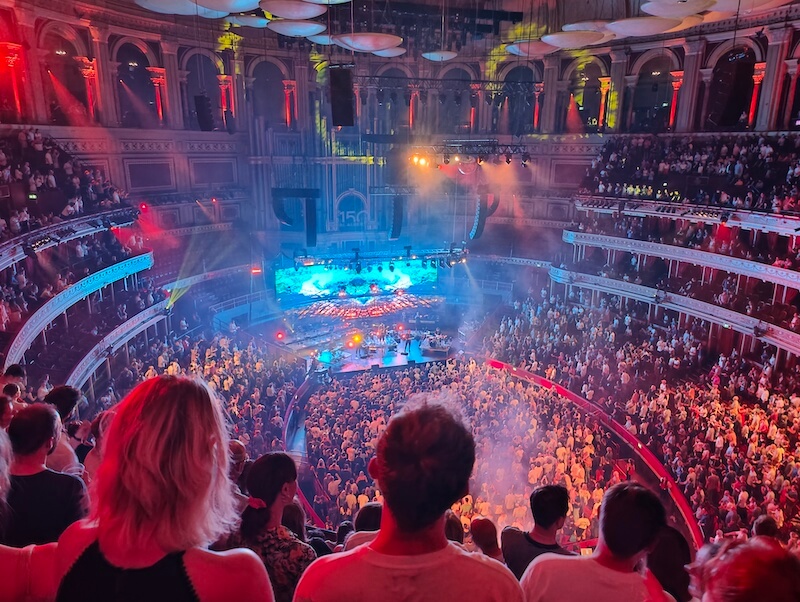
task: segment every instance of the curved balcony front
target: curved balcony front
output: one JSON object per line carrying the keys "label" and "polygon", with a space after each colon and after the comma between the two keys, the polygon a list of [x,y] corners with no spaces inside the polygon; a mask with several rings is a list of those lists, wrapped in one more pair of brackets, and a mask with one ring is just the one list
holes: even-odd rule
{"label": "curved balcony front", "polygon": [[96,272],[80,280],[48,301],[32,314],[25,322],[9,344],[6,357],[6,365],[19,363],[38,335],[54,320],[75,304],[95,292],[107,286],[134,274],[152,268],[154,264],[153,251],[130,258]]}
{"label": "curved balcony front", "polygon": [[727,272],[755,278],[800,291],[800,272],[744,259],[688,248],[665,244],[605,235],[564,230],[562,237],[563,241],[572,244],[633,253],[663,258],[711,268]]}
{"label": "curved balcony front", "polygon": [[36,252],[79,238],[85,237],[114,227],[131,225],[138,217],[138,210],[130,208],[107,211],[61,222],[20,235],[0,244],[0,271],[4,270],[25,258],[26,252],[32,250]]}
{"label": "curved balcony front", "polygon": [[771,324],[767,325],[757,318],[729,310],[710,303],[649,287],[610,278],[577,272],[551,266],[549,273],[552,280],[559,283],[626,297],[696,317],[751,336],[756,336],[767,343],[795,354],[800,354],[800,334]]}
{"label": "curved balcony front", "polygon": [[[71,370],[66,380],[67,385],[81,389],[89,378],[103,363],[106,359],[123,345],[140,333],[161,321],[166,315],[170,299],[168,298],[138,313],[118,326],[95,344]],[[164,287],[169,291],[175,291],[186,290],[195,285],[215,279],[244,272],[249,272],[251,265],[247,264],[204,273],[180,279]]]}
{"label": "curved balcony front", "polygon": [[675,219],[682,219],[698,223],[716,224],[725,223],[730,227],[738,227],[746,229],[777,233],[786,236],[795,236],[800,224],[800,217],[780,214],[743,210],[728,207],[699,205],[690,203],[674,203],[624,197],[586,196],[580,195],[575,197],[575,209],[579,211],[590,211],[608,214],[622,213],[626,215],[641,217],[653,217]]}

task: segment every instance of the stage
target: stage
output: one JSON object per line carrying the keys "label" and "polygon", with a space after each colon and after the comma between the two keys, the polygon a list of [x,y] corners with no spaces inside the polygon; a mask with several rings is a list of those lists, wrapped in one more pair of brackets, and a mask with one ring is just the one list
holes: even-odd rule
{"label": "stage", "polygon": [[319,353],[319,362],[324,365],[330,365],[331,373],[344,373],[368,370],[375,366],[379,368],[398,367],[413,364],[421,364],[443,360],[451,356],[452,347],[449,352],[423,353],[419,341],[412,340],[407,355],[403,350],[403,344],[399,345],[397,351],[388,351],[378,350],[366,357],[360,357],[356,349],[349,353],[337,363],[332,363],[330,352]]}

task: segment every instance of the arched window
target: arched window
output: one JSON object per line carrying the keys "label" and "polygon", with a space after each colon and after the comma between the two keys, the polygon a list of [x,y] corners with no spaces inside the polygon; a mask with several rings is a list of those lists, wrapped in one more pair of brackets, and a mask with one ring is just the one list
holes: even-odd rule
{"label": "arched window", "polygon": [[43,78],[49,111],[49,118],[51,122],[60,125],[87,125],[90,121],[88,112],[86,83],[76,59],[78,53],[72,43],[56,33],[50,33],[45,36],[43,43],[43,48],[46,53],[44,58],[40,63],[43,73]]}
{"label": "arched window", "polygon": [[279,67],[269,61],[261,61],[255,68],[253,72],[254,79],[253,86],[253,109],[255,117],[263,117],[267,127],[286,126],[286,122],[284,102],[284,77]]}
{"label": "arched window", "polygon": [[464,134],[470,132],[470,90],[471,76],[465,69],[455,68],[446,72],[442,78],[445,83],[435,99],[439,105],[438,120],[438,132],[444,134]]}
{"label": "arched window", "polygon": [[123,127],[142,128],[157,128],[158,120],[154,86],[151,80],[151,74],[147,69],[150,65],[146,55],[134,44],[126,43],[119,50],[117,54],[117,61],[119,62],[117,83],[120,108],[120,120]]}
{"label": "arched window", "polygon": [[756,59],[752,50],[745,47],[739,47],[732,50],[720,59],[714,67],[713,76],[706,115],[701,117],[706,129],[717,129],[721,128],[736,129],[743,129],[748,125],[750,105],[754,86],[753,79]]}
{"label": "arched window", "polygon": [[196,109],[195,96],[208,96],[215,127],[221,127],[223,122],[221,94],[217,76],[219,73],[216,65],[209,56],[197,53],[190,56],[186,64],[187,70],[187,91],[191,116],[190,124],[193,129],[200,129]]}
{"label": "arched window", "polygon": [[361,231],[365,229],[367,220],[367,215],[364,202],[358,195],[353,194],[349,194],[340,199],[338,204],[337,219],[338,227],[339,231]]}
{"label": "arched window", "polygon": [[672,63],[668,57],[662,56],[650,60],[642,67],[634,93],[633,100],[631,131],[636,132],[664,132],[668,128],[671,102],[673,93],[670,72]]}
{"label": "arched window", "polygon": [[524,84],[532,84],[535,80],[533,71],[529,66],[520,65],[510,70],[505,76],[507,102],[505,107],[508,112],[508,133],[517,136],[533,132],[534,97],[532,87]]}
{"label": "arched window", "polygon": [[601,100],[600,83],[599,79],[602,74],[600,66],[592,61],[583,67],[575,70],[572,75],[569,88],[570,95],[566,112],[566,119],[565,128],[567,132],[574,133],[592,131],[597,131],[599,126],[599,116]]}

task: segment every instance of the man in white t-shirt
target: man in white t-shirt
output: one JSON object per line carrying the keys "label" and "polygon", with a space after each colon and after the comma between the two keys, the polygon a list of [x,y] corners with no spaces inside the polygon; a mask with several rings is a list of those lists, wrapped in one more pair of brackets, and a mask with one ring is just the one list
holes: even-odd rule
{"label": "man in white t-shirt", "polygon": [[502,564],[482,554],[473,554],[447,540],[444,531],[444,513],[451,505],[468,493],[468,485],[475,459],[475,445],[473,437],[460,418],[442,405],[423,401],[407,403],[404,411],[393,417],[378,443],[377,454],[369,463],[369,472],[380,484],[384,497],[384,504],[379,531],[374,541],[344,553],[325,556],[312,563],[299,582],[293,599],[297,602],[328,602],[380,600],[384,602],[467,600],[474,602],[523,602],[522,592],[512,573]]}
{"label": "man in white t-shirt", "polygon": [[635,483],[625,482],[610,488],[604,496],[600,511],[600,535],[597,548],[592,556],[569,557],[550,554],[539,555],[528,567],[520,582],[528,602],[573,602],[577,600],[590,600],[594,602],[663,602],[668,599],[652,574],[643,575],[636,570],[637,565],[649,553],[666,521],[666,512],[656,494]]}

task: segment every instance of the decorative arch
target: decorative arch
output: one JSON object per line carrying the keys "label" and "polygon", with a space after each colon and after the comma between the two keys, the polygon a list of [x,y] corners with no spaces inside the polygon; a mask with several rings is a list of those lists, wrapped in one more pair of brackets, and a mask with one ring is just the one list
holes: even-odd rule
{"label": "decorative arch", "polygon": [[714,68],[717,64],[725,55],[736,47],[741,46],[745,46],[752,50],[754,54],[756,64],[765,60],[762,48],[758,43],[751,39],[746,37],[742,37],[735,40],[736,43],[734,47],[734,40],[727,40],[719,45],[709,56],[704,66],[708,68]]}
{"label": "decorative arch", "polygon": [[72,44],[79,56],[88,56],[88,50],[84,42],[75,29],[66,23],[55,21],[49,21],[40,29],[37,39],[37,46],[44,49],[46,36],[53,34],[63,38]]}
{"label": "decorative arch", "polygon": [[264,62],[267,62],[277,66],[282,74],[283,78],[287,80],[292,79],[289,75],[288,69],[285,63],[278,59],[270,56],[259,56],[250,62],[246,71],[247,77],[254,77],[255,71],[258,65]]}
{"label": "decorative arch", "polygon": [[217,54],[210,50],[203,48],[193,48],[184,53],[181,60],[180,69],[187,71],[189,68],[189,62],[192,57],[196,55],[200,55],[205,56],[210,59],[217,69],[218,74],[223,75],[225,74],[225,67],[224,62]]}
{"label": "decorative arch", "polygon": [[543,75],[542,70],[535,60],[510,60],[501,64],[498,73],[498,81],[504,81],[509,73],[515,68],[520,66],[529,68],[532,70],[534,77],[534,81],[539,82],[543,81]]}
{"label": "decorative arch", "polygon": [[[338,229],[341,231],[355,231],[363,229],[368,222],[369,206],[366,196],[355,189],[351,188],[340,194],[337,198],[335,203]],[[343,206],[343,201],[350,201],[351,206]]]}
{"label": "decorative arch", "polygon": [[111,60],[116,61],[120,49],[126,44],[130,44],[138,48],[146,57],[150,67],[156,67],[160,66],[157,57],[150,47],[143,40],[129,36],[126,36],[116,41],[111,50]]}
{"label": "decorative arch", "polygon": [[398,62],[397,63],[389,62],[381,65],[378,69],[375,76],[381,76],[388,71],[392,69],[397,69],[403,72],[409,79],[413,79],[415,76],[412,70],[407,64]]}
{"label": "decorative arch", "polygon": [[471,81],[475,81],[480,79],[478,71],[472,66],[466,63],[454,63],[448,62],[437,74],[438,78],[442,79],[446,73],[455,69],[461,69],[470,75]]}
{"label": "decorative arch", "polygon": [[590,64],[594,64],[598,66],[601,72],[601,76],[605,77],[609,75],[608,69],[606,65],[602,60],[595,56],[583,56],[575,59],[567,66],[561,79],[563,81],[570,81],[573,75],[576,71],[585,67]]}
{"label": "decorative arch", "polygon": [[633,75],[639,75],[646,64],[650,61],[657,58],[665,57],[669,58],[672,71],[680,70],[680,62],[678,56],[671,48],[665,47],[661,47],[648,50],[637,58],[633,63],[630,74]]}

